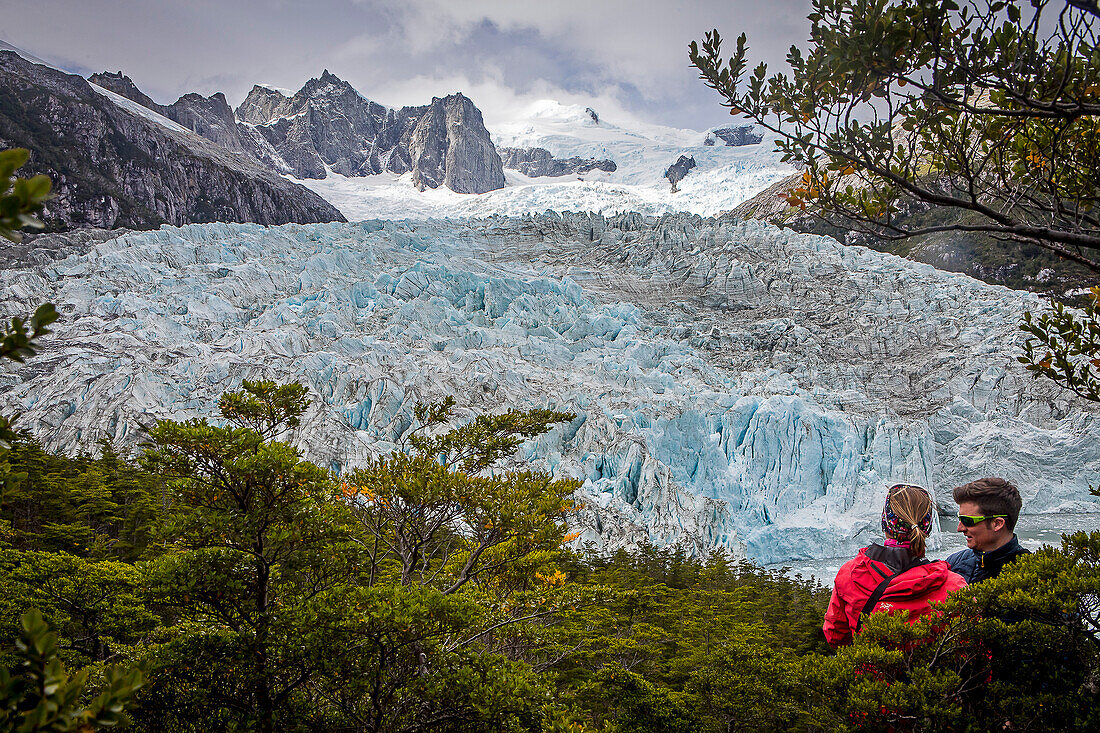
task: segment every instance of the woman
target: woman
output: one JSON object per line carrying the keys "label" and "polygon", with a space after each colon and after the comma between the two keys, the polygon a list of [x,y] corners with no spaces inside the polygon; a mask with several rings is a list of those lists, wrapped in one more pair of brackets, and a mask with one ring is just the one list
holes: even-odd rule
{"label": "woman", "polygon": [[878,610],[907,612],[910,624],[931,611],[930,603],[944,600],[950,593],[967,585],[962,577],[952,572],[945,561],[930,562],[924,558],[927,538],[933,522],[933,502],[928,492],[919,486],[901,484],[890,487],[882,516],[882,527],[885,537],[883,545],[875,544],[860,550],[858,556],[841,567],[836,577],[829,607],[824,620],[823,630],[829,644],[834,647],[851,643],[854,634],[860,631],[860,615]]}

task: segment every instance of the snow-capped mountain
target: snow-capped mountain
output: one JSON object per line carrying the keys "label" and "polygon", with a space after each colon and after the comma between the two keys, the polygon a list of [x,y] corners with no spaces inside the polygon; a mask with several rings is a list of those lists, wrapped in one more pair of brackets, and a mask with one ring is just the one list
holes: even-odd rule
{"label": "snow-capped mountain", "polygon": [[842,555],[874,536],[883,489],[891,481],[913,481],[933,488],[946,508],[950,486],[983,475],[1005,475],[1020,482],[1029,513],[1092,508],[1087,486],[1100,468],[1100,423],[1049,382],[1033,380],[1015,361],[1021,312],[1044,307],[1040,299],[836,241],[728,218],[552,215],[274,227],[214,224],[138,233],[52,235],[39,241],[37,264],[9,261],[0,272],[0,312],[19,313],[48,298],[64,316],[43,355],[25,368],[5,373],[1,410],[20,412],[20,422],[56,448],[75,450],[105,436],[127,446],[139,441],[140,426],[162,416],[210,415],[217,396],[248,378],[300,379],[316,397],[299,439],[310,458],[339,469],[393,444],[411,425],[413,404],[453,394],[463,415],[515,407],[549,406],[576,412],[578,419],[527,445],[526,456],[563,475],[581,477],[588,508],[576,518],[584,538],[612,549],[646,539],[703,549],[721,545],[762,561]]}
{"label": "snow-capped mountain", "polygon": [[[590,108],[543,100],[497,120],[487,131],[480,109],[459,92],[418,107],[389,108],[372,101],[327,70],[291,95],[257,84],[235,112],[223,95],[186,94],[170,105],[157,104],[121,72],[92,74],[89,87],[124,111],[157,124],[172,135],[203,138],[214,145],[198,143],[238,166],[279,174],[314,191],[350,218],[462,217],[554,211],[672,213],[681,211],[709,215],[729,210],[792,171],[780,162],[772,141],[744,124],[715,128],[702,132],[603,118]],[[163,221],[249,220],[256,217],[212,200],[202,212],[156,212]],[[58,216],[59,223],[143,226],[156,223],[157,216],[77,218]],[[16,141],[38,154],[57,147],[59,159],[80,157],[80,150],[29,137]],[[678,160],[695,162],[688,176],[667,176]],[[154,199],[172,197],[152,186],[147,193]],[[100,196],[95,186],[83,186],[94,199]],[[504,170],[500,150],[512,168]]]}
{"label": "snow-capped mountain", "polygon": [[[497,214],[517,215],[547,211],[587,211],[609,214],[634,211],[650,215],[685,212],[708,216],[730,210],[792,172],[774,149],[774,138],[764,137],[759,143],[736,146],[715,143],[714,128],[705,132],[632,122],[620,125],[579,105],[564,105],[544,99],[488,127],[497,149],[543,149],[556,159],[615,163],[613,172],[594,168],[578,175],[531,177],[515,169],[505,169],[506,187],[475,197],[461,196],[447,190],[417,191],[408,176],[385,175],[355,178],[329,174],[324,180],[302,181],[353,220],[368,218],[481,217]],[[697,165],[679,182],[675,193],[664,172],[682,156],[693,157]]]}

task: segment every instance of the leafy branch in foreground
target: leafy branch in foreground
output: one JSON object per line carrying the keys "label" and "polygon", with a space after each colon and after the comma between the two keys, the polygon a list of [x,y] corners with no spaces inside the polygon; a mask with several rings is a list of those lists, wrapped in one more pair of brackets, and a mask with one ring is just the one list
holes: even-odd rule
{"label": "leafy branch in foreground", "polygon": [[1054,301],[1050,310],[1034,318],[1031,313],[1025,313],[1021,328],[1030,335],[1024,346],[1024,355],[1018,358],[1036,377],[1044,376],[1081,397],[1094,402],[1100,402],[1100,309],[1100,285],[1091,289],[1089,301],[1080,312]]}
{"label": "leafy branch in foreground", "polygon": [[124,705],[142,684],[142,673],[135,667],[124,668],[112,667],[106,671],[106,688],[88,706],[81,704],[88,682],[88,669],[69,675],[58,657],[57,633],[50,631],[38,610],[32,609],[22,616],[22,636],[16,642],[17,655],[20,661],[14,671],[0,669],[0,730],[28,733],[35,731],[86,731],[118,725],[124,718]]}
{"label": "leafy branch in foreground", "polygon": [[[723,61],[722,40],[716,29],[690,45],[690,59],[707,85],[718,91],[732,114],[742,114],[776,134],[785,160],[805,169],[804,179],[785,196],[791,206],[809,210],[836,226],[860,229],[888,239],[945,231],[985,232],[998,237],[1032,243],[1100,272],[1100,141],[1100,53],[1096,33],[1098,11],[1095,3],[1004,0],[814,0],[808,50],[791,47],[787,60],[789,72],[769,75],[766,63],[749,70],[747,38],[742,33],[733,56]],[[916,228],[900,220],[905,206],[913,203],[951,208],[967,214],[953,223]]]}
{"label": "leafy branch in foreground", "polygon": [[38,350],[39,346],[35,340],[50,333],[48,326],[56,321],[60,317],[52,303],[46,303],[39,306],[28,321],[15,317],[6,326],[0,338],[0,358],[7,358],[21,363],[25,361],[24,357],[32,355]]}
{"label": "leafy branch in foreground", "polygon": [[41,210],[44,203],[51,198],[51,181],[47,176],[39,174],[29,178],[19,178],[14,176],[14,172],[25,164],[29,158],[29,151],[21,148],[0,151],[0,236],[14,242],[21,242],[21,235],[17,230],[24,227],[43,228],[43,223],[34,215]]}

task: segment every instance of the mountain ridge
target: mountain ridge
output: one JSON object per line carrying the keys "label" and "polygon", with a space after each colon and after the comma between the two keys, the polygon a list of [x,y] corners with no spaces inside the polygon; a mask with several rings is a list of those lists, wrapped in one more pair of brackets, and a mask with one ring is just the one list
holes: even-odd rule
{"label": "mountain ridge", "polygon": [[342,214],[318,195],[199,136],[161,126],[103,97],[84,78],[30,61],[14,50],[0,50],[0,147],[25,147],[32,152],[24,173],[44,173],[52,179],[55,198],[46,204],[42,217],[49,229],[65,229],[82,226],[148,228],[165,223],[174,224],[223,220],[270,224],[344,221]]}
{"label": "mountain ridge", "polygon": [[243,152],[277,172],[290,174],[299,179],[325,179],[330,171],[349,178],[390,172],[398,175],[411,172],[413,185],[423,189],[444,186],[459,193],[483,193],[504,187],[503,165],[476,105],[460,92],[433,100],[427,105],[391,109],[365,98],[355,87],[325,69],[319,77],[312,78],[290,97],[268,87],[256,84],[234,112],[220,92],[206,98],[194,93],[181,96],[173,105],[157,105],[124,74],[103,72],[88,79],[155,110],[204,137],[231,150]]}
{"label": "mountain ridge", "polygon": [[[1078,264],[1059,257],[1036,245],[1000,239],[980,232],[948,231],[911,237],[906,239],[887,239],[859,230],[855,223],[850,228],[825,221],[810,208],[804,211],[789,205],[782,195],[800,185],[801,173],[797,172],[776,182],[730,210],[733,216],[744,219],[756,219],[805,233],[830,236],[847,245],[863,246],[934,266],[944,271],[962,273],[995,285],[1045,294],[1056,298],[1073,301],[1074,293],[1095,283],[1095,274]],[[905,202],[893,216],[896,224],[916,228],[966,223],[979,217],[962,210],[915,202]]]}

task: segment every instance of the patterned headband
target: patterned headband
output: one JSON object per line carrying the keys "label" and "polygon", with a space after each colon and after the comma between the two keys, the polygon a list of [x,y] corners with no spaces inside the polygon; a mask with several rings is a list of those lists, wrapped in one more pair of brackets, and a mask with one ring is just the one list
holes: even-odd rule
{"label": "patterned headband", "polygon": [[885,537],[901,543],[907,543],[910,538],[911,525],[905,520],[897,516],[891,508],[891,499],[898,490],[916,490],[924,493],[929,496],[929,509],[927,513],[916,526],[927,536],[931,532],[933,514],[931,497],[926,490],[919,486],[904,484],[899,484],[889,488],[882,515],[882,529]]}

